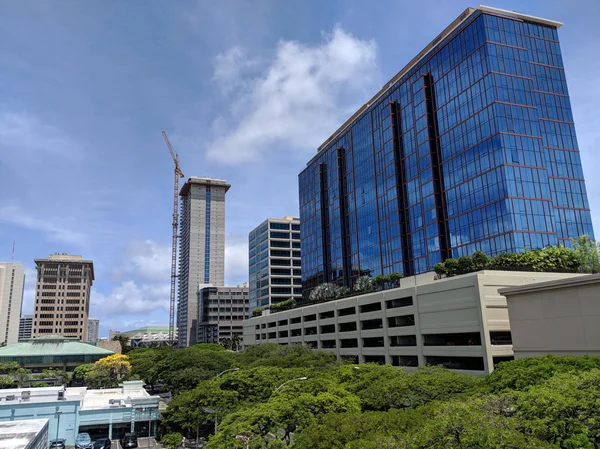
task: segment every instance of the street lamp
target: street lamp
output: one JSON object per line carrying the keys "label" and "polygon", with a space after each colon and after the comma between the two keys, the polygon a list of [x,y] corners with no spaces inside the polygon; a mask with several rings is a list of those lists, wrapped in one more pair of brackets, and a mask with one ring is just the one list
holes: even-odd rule
{"label": "street lamp", "polygon": [[276,392],[280,391],[285,385],[291,382],[296,381],[303,381],[309,379],[306,377],[299,377],[301,378],[292,379],[285,382],[278,387],[275,391]]}
{"label": "street lamp", "polygon": [[57,405],[55,413],[57,416],[57,423],[56,438],[58,441],[59,435],[60,421],[60,417],[62,413],[63,412],[59,411],[59,407]]}
{"label": "street lamp", "polygon": [[228,372],[237,371],[240,369],[238,368],[230,368],[232,369],[228,369],[223,371],[216,375],[218,376],[215,377],[219,378],[222,375]]}

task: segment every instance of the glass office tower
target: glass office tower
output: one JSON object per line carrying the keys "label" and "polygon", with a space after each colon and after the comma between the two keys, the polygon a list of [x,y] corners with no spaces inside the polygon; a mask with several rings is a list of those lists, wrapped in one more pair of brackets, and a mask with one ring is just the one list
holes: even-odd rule
{"label": "glass office tower", "polygon": [[420,53],[377,94],[324,143],[299,176],[303,294],[324,281],[350,285],[358,275],[400,272],[406,276],[431,271],[437,262],[481,250],[489,254],[570,243],[570,239],[593,231],[557,31],[561,23],[488,7],[469,8]]}

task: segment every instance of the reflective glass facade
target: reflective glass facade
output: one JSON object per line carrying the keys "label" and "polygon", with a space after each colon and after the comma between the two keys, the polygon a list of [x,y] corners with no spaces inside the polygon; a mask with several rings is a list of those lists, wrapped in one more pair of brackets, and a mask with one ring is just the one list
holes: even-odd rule
{"label": "reflective glass facade", "polygon": [[402,273],[406,276],[431,271],[435,263],[481,250],[489,254],[570,243],[570,239],[593,231],[556,27],[545,21],[538,23],[505,14],[475,9],[463,14],[462,22],[436,44],[361,113],[324,145],[299,176],[303,282],[304,295],[321,282],[335,282],[351,286],[354,278],[362,274]]}

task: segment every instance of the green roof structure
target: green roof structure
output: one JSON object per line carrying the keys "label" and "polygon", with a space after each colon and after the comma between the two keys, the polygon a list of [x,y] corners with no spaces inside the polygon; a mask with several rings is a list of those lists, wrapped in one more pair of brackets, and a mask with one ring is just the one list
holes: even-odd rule
{"label": "green roof structure", "polygon": [[70,338],[58,336],[43,337],[26,339],[16,344],[0,347],[0,363],[5,362],[16,362],[25,367],[64,367],[62,368],[74,367],[86,363],[92,363],[100,359],[108,356],[114,354],[114,352],[86,343],[74,338]]}

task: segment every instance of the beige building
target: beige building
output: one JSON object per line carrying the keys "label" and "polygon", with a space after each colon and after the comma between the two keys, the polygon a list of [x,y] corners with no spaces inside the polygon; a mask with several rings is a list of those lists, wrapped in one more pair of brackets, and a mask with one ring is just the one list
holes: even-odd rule
{"label": "beige building", "polygon": [[509,316],[511,324],[515,358],[521,358],[551,354],[556,355],[600,355],[600,274],[595,274],[503,289],[499,292],[507,298]]}
{"label": "beige building", "polygon": [[62,254],[54,254],[45,259],[35,259],[37,274],[36,292],[32,334],[33,338],[51,335],[58,335],[77,338],[82,341],[88,341],[88,324],[90,301],[90,291],[94,278],[93,262],[89,260],[83,260],[81,256]]}
{"label": "beige building", "polygon": [[25,278],[24,269],[22,264],[11,262],[0,262],[0,344],[8,345],[17,343],[19,338],[20,315],[21,311]]}
{"label": "beige building", "polygon": [[179,265],[177,315],[178,341],[179,347],[186,347],[195,344],[198,331],[198,323],[197,319],[198,309],[197,293],[200,285],[224,286],[225,230],[225,196],[230,187],[225,180],[197,177],[190,177],[181,188],[180,194],[181,200],[179,252]]}
{"label": "beige building", "polygon": [[513,359],[512,341],[506,299],[497,291],[503,287],[524,285],[542,281],[571,278],[574,274],[486,271],[437,280],[429,273],[402,279],[400,288],[366,294],[280,312],[249,319],[244,322],[244,345],[249,346],[262,343],[303,344],[334,353],[339,358],[348,358],[356,363],[372,362],[414,369],[419,366],[440,365],[466,373],[483,374],[491,372],[496,363]]}

